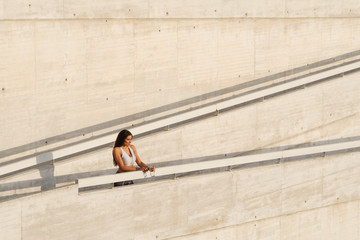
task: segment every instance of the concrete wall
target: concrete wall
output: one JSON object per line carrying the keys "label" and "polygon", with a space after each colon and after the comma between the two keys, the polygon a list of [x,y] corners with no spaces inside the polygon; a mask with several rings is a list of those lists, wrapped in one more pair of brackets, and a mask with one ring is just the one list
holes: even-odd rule
{"label": "concrete wall", "polygon": [[[123,125],[133,121],[137,113],[156,113],[155,109],[170,103],[180,108],[181,101],[278,73],[304,66],[304,73],[317,70],[306,65],[343,55],[350,56],[360,49],[358,38],[360,30],[360,4],[356,1],[242,1],[186,1],[180,5],[179,1],[77,1],[3,1],[0,6],[0,163],[16,159],[16,153],[28,154],[88,137],[99,132],[122,127],[112,123],[127,117]],[[75,186],[45,191],[72,182],[76,178],[113,170],[109,148],[51,165],[41,166],[36,170],[1,180],[0,197],[33,195],[0,203],[0,233],[2,239],[104,239],[179,239],[290,239],[338,239],[341,235],[351,239],[359,239],[359,177],[358,152],[309,160],[154,183],[78,195]],[[359,136],[359,72],[339,78],[203,120],[134,141],[143,160],[149,163],[188,159],[338,138]],[[268,84],[288,79],[288,75],[284,74]],[[148,117],[144,114],[137,121],[144,120]]]}
{"label": "concrete wall", "polygon": [[[338,139],[360,135],[359,100],[358,92],[360,88],[358,79],[359,73],[353,73],[293,92],[250,105],[231,111],[223,113],[216,117],[209,118],[156,134],[138,139],[134,138],[134,143],[137,147],[142,160],[149,164],[180,160],[185,160],[200,158],[207,156],[221,155],[258,149],[334,139]],[[56,182],[57,186],[73,182],[78,178],[107,173],[116,172],[112,165],[111,148],[104,149],[56,163],[55,168],[51,165],[41,166],[37,169],[7,178],[2,180],[0,197],[13,196],[20,196],[24,194],[39,191],[51,183]]]}
{"label": "concrete wall", "polygon": [[[358,93],[360,89],[359,73],[354,73],[349,75],[328,81],[293,92],[227,112],[221,113],[217,116],[212,117],[145,137],[133,140],[142,160],[148,163],[158,163],[183,159],[201,158],[205,156],[222,155],[237,152],[244,152],[252,150],[333,139],[360,136],[360,97]],[[105,169],[111,167],[111,148],[106,148],[95,153],[79,157],[77,161],[70,161],[56,164],[56,174],[70,174],[79,171],[94,171],[94,165],[101,166]],[[97,164],[88,164],[92,162]]]}
{"label": "concrete wall", "polygon": [[[208,118],[155,134],[140,138],[134,138],[133,144],[137,147],[141,159],[148,164],[158,164],[180,160],[184,162],[194,159],[199,159],[214,156],[224,157],[252,150],[273,148],[319,141],[334,140],[340,141],[344,138],[360,136],[360,94],[359,71],[344,76],[268,99]],[[2,180],[0,184],[0,200],[12,197],[17,197],[47,189],[74,183],[76,179],[96,175],[115,173],[116,169],[112,164],[111,147],[75,157],[62,161],[56,162],[54,166],[49,164]]]}
{"label": "concrete wall", "polygon": [[37,195],[7,202],[0,204],[0,231],[3,239],[120,239],[262,239],[295,239],[299,240],[312,239],[339,239],[340,236],[348,240],[359,240],[360,211],[359,207],[360,199],[360,174],[359,151],[298,161],[286,162],[278,164],[192,177],[188,177],[108,190],[77,194],[76,186],[68,187],[41,193]]}
{"label": "concrete wall", "polygon": [[292,18],[305,17],[358,17],[360,14],[360,8],[359,3],[355,0],[345,0],[347,1],[335,0],[324,1],[308,0],[300,2],[294,0],[278,0],[272,1],[262,0],[254,2],[250,2],[242,0],[213,0],[206,2],[201,0],[187,1],[180,2],[175,0],[155,0],[150,2],[145,0],[129,1],[106,0],[99,2],[94,2],[90,0],[50,0],[45,3],[40,0],[34,0],[28,1],[18,0],[10,1],[2,0],[0,6],[0,15],[1,19],[50,19],[109,18],[162,18],[166,19],[173,18],[224,18],[257,17],[283,18],[286,17]]}
{"label": "concrete wall", "polygon": [[357,38],[360,32],[359,15],[359,4],[354,1],[334,1],[330,2],[308,1],[301,4],[294,1],[261,2],[251,3],[247,1],[214,1],[205,4],[201,1],[190,1],[179,7],[178,1],[152,1],[150,5],[147,1],[102,1],[98,3],[91,1],[49,1],[45,4],[41,1],[0,1],[0,51],[1,127],[0,151],[5,155],[27,150],[32,153],[50,144],[73,137],[74,130],[81,139],[91,136],[95,129],[100,130],[110,121],[179,101],[294,68],[355,51],[360,49]]}

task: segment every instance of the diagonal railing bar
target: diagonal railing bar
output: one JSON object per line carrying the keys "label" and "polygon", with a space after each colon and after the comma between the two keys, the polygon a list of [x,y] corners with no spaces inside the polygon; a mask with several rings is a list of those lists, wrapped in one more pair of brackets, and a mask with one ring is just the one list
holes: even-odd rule
{"label": "diagonal railing bar", "polygon": [[[133,135],[140,135],[170,126],[178,124],[202,117],[212,115],[217,115],[220,111],[249,102],[296,88],[304,85],[309,84],[352,71],[360,69],[360,60],[349,64],[343,65],[310,75],[296,79],[296,80],[273,86],[233,98],[202,107],[175,115],[164,118],[141,125],[129,128]],[[117,134],[111,133],[79,143],[63,148],[57,149],[39,156],[31,157],[25,159],[17,162],[1,166],[0,169],[0,176],[7,176],[12,173],[48,162],[55,161],[83,152],[113,143]]]}
{"label": "diagonal railing bar", "polygon": [[[219,168],[228,167],[239,165],[272,160],[305,156],[322,153],[327,153],[345,150],[360,148],[360,139],[355,141],[353,141],[316,146],[292,149],[259,154],[249,155],[231,158],[227,158],[216,160],[206,161],[194,163],[172,166],[157,168],[156,171],[156,177],[164,176],[182,173]],[[122,181],[144,179],[144,174],[138,170],[134,172],[128,172],[119,174],[107,175],[78,179],[78,188],[92,187]]]}

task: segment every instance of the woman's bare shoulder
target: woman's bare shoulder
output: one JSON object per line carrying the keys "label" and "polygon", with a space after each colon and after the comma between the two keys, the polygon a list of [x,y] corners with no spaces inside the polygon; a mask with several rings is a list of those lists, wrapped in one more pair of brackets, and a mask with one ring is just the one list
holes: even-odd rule
{"label": "woman's bare shoulder", "polygon": [[122,151],[121,150],[120,147],[114,147],[113,149],[113,153],[117,153]]}

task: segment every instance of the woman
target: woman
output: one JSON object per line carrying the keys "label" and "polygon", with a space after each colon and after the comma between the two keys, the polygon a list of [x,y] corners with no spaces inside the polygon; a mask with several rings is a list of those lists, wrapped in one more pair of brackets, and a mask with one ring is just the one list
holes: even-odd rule
{"label": "woman", "polygon": [[[140,159],[137,153],[135,146],[131,145],[132,137],[133,137],[130,131],[124,129],[118,134],[113,150],[113,159],[114,165],[119,167],[117,173],[132,171],[138,171],[140,170],[144,172],[150,171],[153,172],[155,171],[155,167],[149,167],[144,163]],[[118,182],[114,183],[114,186],[119,186],[133,184],[133,181],[125,181],[123,182]],[[137,166],[134,166],[136,162]]]}

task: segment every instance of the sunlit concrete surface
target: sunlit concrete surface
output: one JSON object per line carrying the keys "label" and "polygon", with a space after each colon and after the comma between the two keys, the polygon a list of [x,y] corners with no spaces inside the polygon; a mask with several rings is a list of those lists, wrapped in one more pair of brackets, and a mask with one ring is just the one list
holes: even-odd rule
{"label": "sunlit concrete surface", "polygon": [[336,239],[340,236],[347,236],[347,239],[358,239],[360,183],[359,176],[360,172],[359,151],[345,154],[313,158],[304,161],[286,162],[278,164],[176,179],[105,190],[100,190],[78,194],[76,186],[67,187],[49,191],[36,195],[1,203],[1,232],[5,239],[100,239],[104,238],[113,239],[149,239],[285,239],[293,238],[298,239]]}
{"label": "sunlit concrete surface", "polygon": [[[46,1],[0,0],[0,166],[19,161],[25,157],[78,143],[89,138],[196,107],[237,94],[287,81],[292,78],[359,59],[360,3],[354,0],[306,1],[281,0],[277,1],[157,1],[82,1],[66,0]],[[201,174],[136,184],[132,186],[112,189],[108,187],[78,193],[76,179],[113,173],[117,170],[112,164],[111,145],[99,149],[42,165],[0,178],[0,239],[227,239],[349,239],[360,240],[360,172],[359,151],[348,152],[250,165],[228,171]],[[265,151],[292,146],[360,137],[360,72],[350,73],[236,108],[219,114],[133,139],[143,162],[163,166],[239,155],[254,151]]]}
{"label": "sunlit concrete surface", "polygon": [[[94,131],[113,126],[109,121],[125,117],[135,118],[134,114],[151,111],[136,121],[142,121],[156,108],[172,103],[176,106],[183,100],[300,67],[359,50],[358,38],[360,31],[358,2],[352,1],[348,3],[338,1],[328,2],[311,1],[314,9],[309,8],[309,2],[299,4],[294,1],[280,1],[259,5],[237,1],[215,1],[211,4],[195,1],[184,5],[184,11],[193,16],[163,17],[149,13],[159,11],[164,7],[178,9],[178,1],[157,1],[150,6],[137,1],[127,1],[129,6],[125,8],[124,1],[107,1],[95,4],[91,1],[51,1],[47,3],[18,1],[1,1],[3,16],[0,21],[1,37],[0,51],[1,101],[0,130],[2,134],[0,150],[10,154],[18,153],[20,145],[30,153],[64,141],[70,142],[75,137],[81,139],[90,137]],[[129,18],[125,15],[113,15],[118,9],[132,9],[134,5],[149,14],[142,14],[135,18]],[[234,15],[217,16],[212,5],[217,7],[234,11]],[[103,14],[107,9],[109,18],[99,17],[92,14]],[[284,9],[288,9],[290,18],[283,16]],[[328,14],[313,15],[313,11],[325,13],[327,8]],[[239,13],[245,8],[249,16]],[[65,14],[65,9],[71,9],[71,14]],[[288,79],[285,75],[275,81]],[[259,16],[250,12],[259,12]],[[298,10],[290,11],[290,7]]]}

